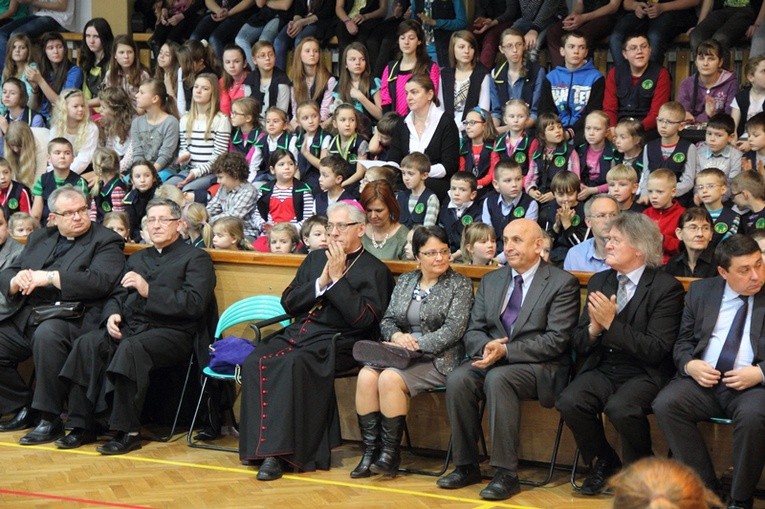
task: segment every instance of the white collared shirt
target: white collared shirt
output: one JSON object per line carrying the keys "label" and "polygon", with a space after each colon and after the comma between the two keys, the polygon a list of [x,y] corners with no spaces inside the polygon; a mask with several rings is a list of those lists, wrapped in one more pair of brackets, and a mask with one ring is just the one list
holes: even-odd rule
{"label": "white collared shirt", "polygon": [[[410,134],[409,141],[409,153],[414,152],[419,152],[424,153],[431,141],[443,113],[433,102],[429,108],[424,130],[422,136],[419,137],[414,125],[414,113],[410,112],[404,119]],[[441,178],[446,176],[446,169],[442,163],[432,164],[428,176],[431,178]]]}

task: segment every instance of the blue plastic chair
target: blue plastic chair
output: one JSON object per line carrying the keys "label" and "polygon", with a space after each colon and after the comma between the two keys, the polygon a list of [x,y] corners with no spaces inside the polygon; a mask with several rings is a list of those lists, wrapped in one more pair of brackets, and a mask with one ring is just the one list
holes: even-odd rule
{"label": "blue plastic chair", "polygon": [[[256,336],[254,342],[260,342],[262,333],[261,328],[278,323],[283,327],[289,325],[291,318],[282,307],[278,296],[270,295],[257,295],[237,301],[227,308],[220,316],[215,333],[215,340],[221,339],[222,333],[230,327],[245,322],[255,322],[250,325]],[[187,436],[187,444],[191,447],[231,452],[238,452],[238,448],[227,447],[203,444],[193,439],[194,426],[204,397],[207,383],[210,379],[230,382],[234,381],[239,382],[238,377],[234,374],[219,373],[207,366],[202,371],[202,384],[200,396]],[[233,420],[233,408],[231,414]]]}

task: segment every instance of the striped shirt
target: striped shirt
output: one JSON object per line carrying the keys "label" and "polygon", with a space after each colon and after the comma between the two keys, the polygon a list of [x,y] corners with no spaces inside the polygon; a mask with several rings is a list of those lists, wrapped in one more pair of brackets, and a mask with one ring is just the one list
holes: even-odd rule
{"label": "striped shirt", "polygon": [[185,114],[180,121],[180,146],[179,155],[189,154],[191,156],[189,161],[190,173],[198,178],[209,173],[212,164],[218,156],[228,151],[229,146],[231,126],[228,117],[219,112],[213,120],[209,139],[205,139],[206,117],[197,118],[194,122],[189,139],[186,131],[189,113]]}

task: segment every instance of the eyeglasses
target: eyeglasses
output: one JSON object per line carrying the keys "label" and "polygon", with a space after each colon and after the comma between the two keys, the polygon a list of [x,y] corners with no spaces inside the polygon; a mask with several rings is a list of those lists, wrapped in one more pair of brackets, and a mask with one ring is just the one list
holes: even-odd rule
{"label": "eyeglasses", "polygon": [[642,44],[638,46],[636,45],[632,45],[625,48],[625,51],[633,53],[639,51],[645,51],[649,49],[650,49],[650,45],[646,44]]}
{"label": "eyeglasses", "polygon": [[507,44],[500,46],[503,50],[509,51],[513,49],[519,50],[523,48],[526,44],[523,42],[516,42],[518,43],[513,43]]}
{"label": "eyeglasses", "polygon": [[448,257],[451,253],[449,249],[445,247],[445,249],[420,252],[419,255],[429,258],[434,258],[439,255],[444,258]]}
{"label": "eyeglasses", "polygon": [[617,213],[602,213],[600,214],[596,214],[592,216],[590,216],[594,219],[601,220],[614,218],[619,214]]}
{"label": "eyeglasses", "polygon": [[703,233],[708,233],[712,231],[712,228],[708,225],[703,225],[701,226],[693,224],[687,224],[682,228],[693,234],[697,233],[700,231]]}
{"label": "eyeglasses", "polygon": [[158,224],[164,227],[168,226],[171,222],[177,221],[181,218],[165,218],[147,217],[146,220],[148,225]]}
{"label": "eyeglasses", "polygon": [[703,185],[696,185],[695,188],[697,191],[712,190],[718,187],[720,185],[718,184],[707,184]]}
{"label": "eyeglasses", "polygon": [[473,127],[474,126],[477,124],[482,124],[486,123],[484,121],[470,120],[464,120],[463,122],[462,120],[462,125],[465,126]]}
{"label": "eyeglasses", "polygon": [[70,219],[76,215],[81,216],[86,216],[89,208],[85,206],[81,208],[73,211],[67,211],[59,213],[60,212],[53,212],[54,215],[60,216],[66,219]]}
{"label": "eyeglasses", "polygon": [[360,222],[351,222],[347,223],[327,223],[326,229],[328,233],[332,232],[336,228],[338,232],[343,233],[347,231],[349,227],[360,224]]}
{"label": "eyeglasses", "polygon": [[230,116],[244,116],[244,113],[238,112],[233,110],[230,112]]}
{"label": "eyeglasses", "polygon": [[683,121],[675,121],[663,118],[657,118],[657,123],[667,125],[675,125],[683,123]]}
{"label": "eyeglasses", "polygon": [[743,191],[739,191],[739,192],[732,193],[731,195],[731,199],[732,199],[739,195],[743,193]]}

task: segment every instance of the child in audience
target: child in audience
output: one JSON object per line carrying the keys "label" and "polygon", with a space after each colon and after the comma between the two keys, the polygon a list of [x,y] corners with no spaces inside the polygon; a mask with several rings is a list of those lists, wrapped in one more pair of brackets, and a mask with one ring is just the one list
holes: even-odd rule
{"label": "child in audience", "polygon": [[275,181],[264,184],[260,189],[261,195],[257,203],[255,214],[256,225],[262,233],[267,233],[271,226],[277,223],[284,222],[292,223],[298,230],[305,218],[314,215],[314,202],[311,190],[309,186],[295,178],[297,169],[295,157],[290,151],[283,149],[277,149],[270,155],[269,167]]}
{"label": "child in audience", "polygon": [[663,236],[663,263],[666,264],[670,257],[679,252],[679,240],[676,235],[676,231],[680,217],[686,209],[674,199],[677,192],[677,178],[674,171],[667,169],[662,168],[652,171],[647,180],[647,193],[651,206],[642,212],[656,223]]}
{"label": "child in audience", "polygon": [[107,228],[112,230],[119,234],[126,242],[130,242],[131,240],[129,236],[130,231],[129,224],[129,219],[127,213],[123,211],[112,211],[105,214],[103,218],[102,225]]}
{"label": "child in audience", "polygon": [[266,111],[265,120],[265,129],[267,136],[263,145],[263,161],[259,172],[255,179],[255,182],[273,182],[273,176],[270,171],[269,162],[272,153],[278,150],[288,150],[297,161],[298,154],[295,143],[295,139],[288,130],[289,126],[288,120],[286,112],[276,107],[271,107]]}
{"label": "child in audience", "polygon": [[212,229],[210,225],[208,213],[204,205],[197,203],[190,203],[182,208],[181,221],[181,232],[185,239],[187,244],[197,248],[208,248],[212,247]]}
{"label": "child in audience", "polygon": [[374,166],[366,170],[364,178],[360,181],[359,192],[360,194],[367,183],[379,180],[385,180],[394,190],[397,184],[398,175],[400,175],[400,168],[389,165],[382,165],[380,166]]}
{"label": "child in audience", "polygon": [[749,149],[742,157],[741,169],[744,171],[756,171],[761,174],[765,175],[765,111],[752,116],[746,123],[747,141]]}
{"label": "child in audience", "polygon": [[119,168],[120,163],[118,154],[114,150],[100,146],[94,153],[93,160],[93,167],[96,178],[96,182],[92,188],[90,194],[92,198],[90,206],[89,219],[102,224],[105,214],[113,211],[118,212],[124,211],[123,199],[127,193],[127,186],[120,175]]}
{"label": "child in audience", "polygon": [[602,110],[594,110],[586,116],[584,122],[584,136],[586,143],[581,144],[577,149],[580,165],[580,175],[582,183],[582,188],[577,198],[580,202],[584,202],[592,195],[607,192],[608,186],[606,177],[609,170],[621,160],[615,146],[607,137],[610,119]]}
{"label": "child in audience", "polygon": [[461,257],[460,247],[462,235],[465,226],[481,220],[483,205],[482,200],[476,200],[477,192],[477,181],[473,174],[465,172],[457,172],[450,177],[450,189],[448,193],[450,200],[442,205],[438,218],[438,225],[443,228],[447,235],[452,253],[452,259],[457,259]]}
{"label": "child in audience", "polygon": [[[501,160],[495,168],[493,185],[494,190],[488,193],[484,200],[482,211],[481,221],[492,226],[496,232],[503,232],[506,225],[512,220],[523,217],[534,220],[538,220],[539,207],[536,201],[524,191],[522,170],[520,165],[512,160]],[[497,234],[497,251],[501,252],[503,248],[502,236]]]}
{"label": "child in audience", "polygon": [[54,170],[46,173],[39,177],[32,190],[33,200],[31,215],[40,222],[42,226],[46,226],[49,213],[48,200],[53,191],[68,184],[80,190],[86,196],[88,192],[88,186],[86,181],[70,168],[75,158],[71,142],[65,138],[59,137],[51,140],[48,145],[49,164]]}
{"label": "child in audience", "polygon": [[745,234],[750,234],[756,230],[765,229],[765,180],[759,172],[747,171],[743,171],[731,181],[731,195],[734,203],[740,210],[746,210],[750,211],[742,216],[740,225],[739,232]]}
{"label": "child in audience", "polygon": [[374,128],[372,137],[369,142],[368,156],[372,159],[386,161],[388,153],[396,127],[401,117],[395,112],[387,112],[382,117]]}
{"label": "child in audience", "polygon": [[410,261],[414,261],[414,255],[413,251],[412,242],[414,231],[420,228],[424,228],[420,225],[417,225],[412,229],[407,232],[406,243],[404,247],[404,252],[402,260]]}
{"label": "child in audience", "polygon": [[[33,186],[38,174],[38,168],[37,153],[38,149],[33,132],[28,124],[21,122],[12,122],[9,126],[4,138],[4,155],[13,170],[16,180],[27,186]],[[46,166],[41,163],[39,169],[44,170]]]}
{"label": "child in audience", "polygon": [[713,236],[711,240],[713,248],[723,239],[738,232],[741,218],[738,213],[723,204],[723,198],[727,193],[726,174],[718,168],[705,168],[696,175],[695,185],[696,193],[704,208],[713,220]]}
{"label": "child in audience", "polygon": [[736,76],[724,68],[724,48],[720,41],[713,39],[707,39],[699,44],[695,51],[695,64],[697,72],[681,81],[677,101],[683,105],[686,111],[685,121],[692,124],[705,122],[716,115],[722,113],[729,114],[731,110],[731,104],[739,88]]}
{"label": "child in audience", "polygon": [[459,171],[466,171],[476,176],[478,188],[478,197],[482,198],[489,190],[489,186],[494,179],[494,168],[499,161],[501,155],[495,148],[497,135],[494,125],[489,118],[488,112],[477,107],[467,113],[463,122],[465,134],[461,141],[460,160]]}
{"label": "child in audience", "polygon": [[381,105],[385,112],[393,111],[404,118],[409,112],[405,94],[405,85],[414,74],[428,74],[435,87],[435,92],[437,96],[440,85],[440,70],[438,65],[430,60],[427,53],[425,35],[420,20],[406,19],[399,24],[397,30],[399,51],[401,55],[400,59],[389,62],[383,70],[381,81],[383,85],[380,91]]}
{"label": "child in audience", "polygon": [[140,244],[151,246],[153,245],[153,241],[151,240],[151,236],[149,235],[148,226],[148,219],[145,215],[140,222]]}
{"label": "child in audience", "polygon": [[274,224],[269,230],[267,235],[268,237],[270,252],[282,254],[289,254],[294,253],[297,249],[299,241],[299,237],[298,232],[293,224],[287,222]]}
{"label": "child in audience", "polygon": [[8,226],[11,236],[17,240],[25,239],[36,229],[40,227],[39,222],[29,214],[21,212],[16,212],[10,216]]}
{"label": "child in audience", "polygon": [[230,107],[230,114],[232,130],[229,152],[236,151],[244,155],[249,167],[247,181],[254,182],[262,163],[263,147],[266,135],[261,131],[259,121],[260,115],[258,102],[250,97],[242,97],[234,100]]}
{"label": "child in audience", "polygon": [[99,133],[97,125],[90,120],[90,116],[84,102],[84,96],[81,90],[75,89],[64,89],[58,98],[51,122],[50,139],[62,137],[71,142],[74,158],[69,169],[79,175],[87,174],[83,177],[87,182],[89,187],[95,183],[95,175],[86,171],[92,162],[93,153],[98,145]]}
{"label": "child in audience", "polygon": [[497,262],[495,256],[498,250],[496,231],[489,224],[477,222],[467,225],[463,231],[461,245],[462,260],[465,264],[482,266],[491,265],[496,265]]}
{"label": "child in audience", "polygon": [[[657,128],[660,138],[651,141],[646,144],[643,160],[644,167],[650,172],[660,168],[670,169],[674,174],[677,180],[677,200],[685,206],[693,202],[693,196],[692,192],[696,166],[696,147],[688,140],[680,137],[680,132],[683,128],[685,121],[685,109],[679,102],[666,102],[660,107],[657,119]],[[647,174],[644,169],[640,184],[640,201],[646,203],[651,200],[646,195]]]}
{"label": "child in audience", "polygon": [[550,257],[553,264],[562,264],[569,249],[587,239],[590,234],[589,229],[585,223],[584,204],[578,201],[577,196],[580,190],[581,184],[577,175],[568,171],[561,171],[552,178],[551,189],[555,198],[555,204],[551,207],[544,207],[540,213],[539,224],[553,239],[553,246]]}
{"label": "child in audience", "polygon": [[178,56],[179,44],[174,41],[167,41],[161,46],[156,58],[156,66],[154,78],[163,83],[166,88],[168,94],[175,99],[178,97],[178,87],[182,73]]}
{"label": "child in audience", "polygon": [[161,184],[157,189],[154,197],[167,199],[172,201],[182,208],[188,204],[194,202],[194,198],[193,193],[183,193],[177,186],[170,184]]}
{"label": "child in audience", "polygon": [[499,133],[507,132],[508,127],[501,125],[503,107],[510,99],[519,99],[529,105],[529,115],[525,127],[531,129],[537,121],[539,99],[541,94],[542,83],[545,76],[545,69],[533,62],[529,61],[526,57],[526,43],[524,39],[524,34],[515,28],[508,28],[502,32],[499,50],[505,58],[503,62],[494,67],[491,72],[491,115]]}
{"label": "child in audience", "polygon": [[219,190],[206,206],[212,223],[221,217],[226,216],[237,217],[243,221],[244,236],[254,239],[259,235],[254,216],[258,195],[257,189],[247,181],[249,173],[249,168],[244,156],[238,152],[229,152],[218,157],[211,167],[211,172],[215,174],[220,185]]}
{"label": "child in audience", "polygon": [[341,57],[341,68],[340,79],[333,95],[336,102],[352,104],[359,113],[359,123],[358,130],[367,139],[372,135],[372,124],[380,119],[383,114],[380,96],[380,78],[372,78],[370,70],[371,64],[366,46],[355,40],[346,46]]}
{"label": "child in audience", "polygon": [[763,261],[765,261],[765,229],[761,229],[759,230],[755,230],[749,234],[757,243],[761,251]]}
{"label": "child in audience", "polygon": [[300,236],[303,245],[301,251],[304,254],[320,249],[326,249],[328,246],[327,221],[326,217],[317,214],[306,219],[301,227]]}
{"label": "child in audience", "polygon": [[351,104],[343,103],[335,109],[332,119],[333,126],[337,133],[330,141],[327,150],[322,152],[322,157],[331,154],[338,154],[348,163],[350,176],[341,184],[353,194],[357,196],[358,182],[364,177],[365,167],[359,162],[367,159],[368,143],[357,131],[359,122],[359,113]]}
{"label": "child in audience", "polygon": [[348,165],[344,159],[338,154],[332,154],[322,158],[320,162],[320,170],[319,184],[321,191],[315,195],[315,211],[317,215],[326,217],[328,206],[342,200],[353,200],[354,198],[342,185],[345,180],[350,176],[350,170]]}
{"label": "child in audience", "polygon": [[135,115],[135,110],[133,105],[136,101],[136,97],[129,98],[124,90],[118,87],[105,87],[100,92],[98,97],[100,102],[100,114],[99,125],[101,133],[102,145],[114,150],[118,154],[120,163],[118,173],[126,174],[132,162],[133,156],[133,144],[130,134],[133,119]]}
{"label": "child in audience", "polygon": [[664,269],[668,273],[677,277],[705,278],[717,276],[717,265],[714,259],[714,252],[715,246],[711,243],[713,230],[712,219],[705,209],[697,207],[693,207],[684,211],[678,223],[676,230],[676,235],[680,242],[680,252],[669,259]]}
{"label": "child in audience", "polygon": [[[337,80],[321,60],[321,46],[319,40],[312,36],[308,36],[301,39],[295,49],[292,64],[292,86],[291,108],[294,115],[297,111],[297,105],[306,101],[313,101],[320,105],[320,119],[323,127],[329,127],[331,116],[330,107],[334,90],[337,84]],[[291,123],[293,130],[298,124],[296,116]]]}
{"label": "child in audience", "polygon": [[430,226],[436,224],[439,211],[439,201],[435,193],[425,186],[425,182],[430,170],[430,160],[425,154],[418,152],[412,152],[403,158],[401,162],[401,172],[405,189],[396,193],[396,197],[400,210],[399,222],[410,229],[417,225]]}
{"label": "child in audience", "polygon": [[26,85],[20,79],[13,77],[9,77],[2,82],[2,105],[4,108],[4,112],[0,118],[0,131],[6,132],[10,123],[16,121],[25,122],[31,127],[46,127],[45,120],[39,113],[28,106],[29,98]]}
{"label": "child in audience", "polygon": [[13,214],[20,212],[28,214],[31,210],[32,201],[29,189],[23,184],[13,179],[13,171],[9,162],[5,158],[0,158],[0,204],[5,210],[5,217],[9,217]]}
{"label": "child in audience", "polygon": [[736,125],[736,134],[739,139],[737,143],[737,148],[743,152],[750,150],[746,140],[747,136],[745,126],[748,120],[765,109],[765,55],[750,55],[746,65],[745,74],[750,86],[744,88],[737,93],[731,104],[731,113]]}
{"label": "child in audience", "polygon": [[319,190],[319,170],[322,153],[328,150],[332,136],[321,127],[319,105],[312,101],[307,101],[297,106],[297,116],[300,129],[295,136],[295,146],[298,152],[297,157],[300,179],[311,187],[316,194]]}
{"label": "child in audience", "polygon": [[[26,78],[26,68],[33,58],[33,46],[28,36],[22,33],[17,33],[9,37],[6,48],[6,55],[0,55],[0,58],[4,58],[5,64],[2,73],[2,81],[4,82],[13,77],[21,80],[24,84],[28,98],[33,97],[34,91],[32,85]],[[6,114],[5,107],[0,103],[0,114]]]}
{"label": "child in audience", "polygon": [[[64,95],[65,90],[72,89],[81,89],[84,80],[83,71],[70,60],[66,42],[62,34],[57,32],[47,32],[40,37],[39,46],[42,50],[39,68],[31,65],[25,65],[25,77],[32,87],[39,100],[38,110],[45,118],[47,122],[51,122],[53,106],[59,102],[60,95]],[[90,118],[89,110],[86,117]]]}
{"label": "child in audience", "polygon": [[[720,169],[726,177],[726,184],[741,171],[742,154],[733,144],[735,137],[735,125],[731,115],[721,113],[710,118],[705,128],[705,141],[696,144],[697,158],[696,172],[712,167]],[[726,191],[725,200],[730,196]]]}
{"label": "child in audience", "polygon": [[607,174],[608,194],[614,196],[618,202],[621,211],[642,212],[646,207],[640,204],[636,201],[635,196],[639,186],[638,181],[638,176],[635,170],[632,166],[625,164],[616,164]]}
{"label": "child in audience", "polygon": [[528,105],[521,99],[510,99],[503,107],[503,124],[506,129],[504,133],[499,136],[495,146],[495,150],[499,151],[501,159],[512,159],[521,166],[524,177],[527,175],[531,159],[531,152],[530,150],[533,139],[528,133],[527,128],[530,114]]}
{"label": "child in audience", "polygon": [[533,142],[530,150],[533,154],[528,174],[524,178],[524,186],[528,191],[529,195],[541,204],[551,203],[554,199],[550,186],[553,177],[559,172],[569,170],[578,176],[580,171],[578,155],[564,139],[564,130],[559,118],[556,114],[544,113],[539,116],[537,128],[537,137]]}
{"label": "child in audience", "polygon": [[614,129],[614,145],[621,155],[621,159],[622,163],[633,167],[640,178],[644,170],[643,159],[643,152],[644,128],[639,120],[632,118],[623,118],[617,123]]}
{"label": "child in audience", "polygon": [[146,160],[138,160],[133,163],[130,172],[130,179],[133,189],[124,197],[122,201],[129,218],[130,226],[130,238],[135,242],[141,242],[141,220],[145,217],[146,206],[150,200],[154,198],[155,192],[159,185],[159,177],[154,164]]}
{"label": "child in audience", "polygon": [[[244,50],[238,46],[231,44],[225,47],[223,53],[223,74],[219,81],[221,93],[220,100],[220,111],[231,117],[231,107],[233,102],[238,99],[245,97],[248,92],[244,83],[249,71]],[[254,121],[260,120],[257,117]]]}
{"label": "child in audience", "polygon": [[233,250],[241,250],[250,251],[254,249],[251,244],[246,238],[244,232],[244,223],[239,217],[223,216],[213,221],[212,225],[213,235],[212,244],[214,249]]}
{"label": "child in audience", "polygon": [[136,107],[135,99],[138,88],[143,81],[151,77],[143,67],[138,58],[138,47],[130,35],[119,35],[114,40],[112,52],[112,60],[104,79],[104,86],[119,87],[123,89],[131,100],[134,108]]}
{"label": "child in audience", "polygon": [[265,123],[265,112],[272,107],[276,107],[286,112],[290,111],[291,91],[291,85],[290,80],[285,71],[276,66],[276,58],[273,43],[261,40],[255,43],[252,48],[252,55],[254,59],[255,67],[245,80],[245,85],[249,85],[251,96],[259,101],[261,108],[261,123]]}
{"label": "child in audience", "polygon": [[553,247],[554,240],[553,239],[549,232],[545,232],[543,237],[543,241],[542,248],[540,254],[541,259],[547,263],[550,263],[550,258]]}
{"label": "child in audience", "polygon": [[196,78],[190,111],[180,119],[180,137],[178,162],[187,168],[170,178],[167,182],[180,188],[185,192],[194,192],[195,201],[207,202],[207,190],[216,180],[210,169],[216,158],[227,151],[229,147],[231,127],[228,117],[219,111],[219,94],[218,81],[215,75],[208,73],[203,73]]}
{"label": "child in audience", "polygon": [[132,161],[145,160],[150,161],[163,180],[167,180],[173,173],[170,167],[176,158],[180,135],[179,130],[178,112],[175,100],[169,93],[164,83],[156,78],[142,82],[135,97],[137,107],[145,111],[144,115],[135,117],[132,122],[130,132],[130,138],[132,142]]}

